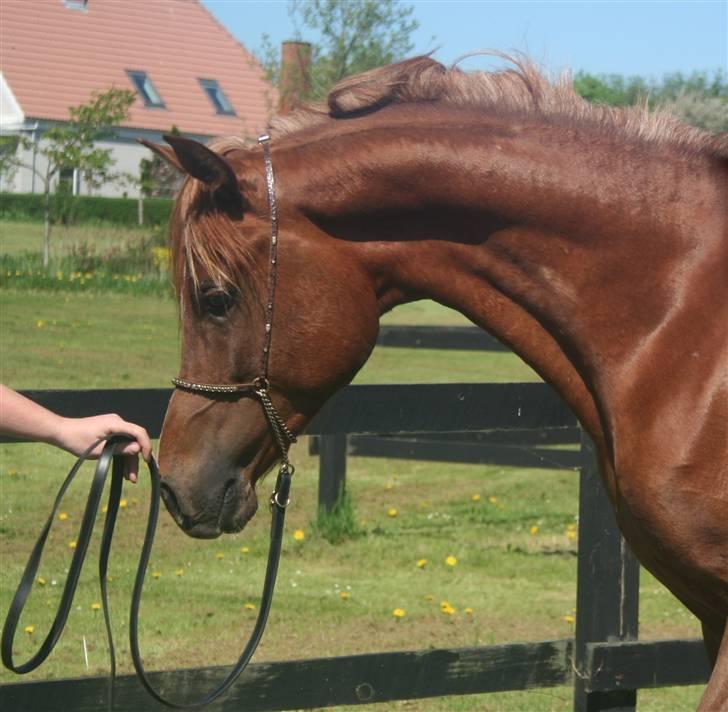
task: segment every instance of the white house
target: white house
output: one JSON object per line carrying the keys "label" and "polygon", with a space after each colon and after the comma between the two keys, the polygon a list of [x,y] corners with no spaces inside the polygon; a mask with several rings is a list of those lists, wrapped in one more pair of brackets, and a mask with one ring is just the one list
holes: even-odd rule
{"label": "white house", "polygon": [[[0,5],[0,134],[5,136],[23,133],[32,138],[35,145],[21,159],[42,171],[41,158],[36,149],[48,127],[68,119],[68,107],[86,102],[94,91],[104,91],[112,87],[134,89],[138,95],[127,121],[115,129],[114,137],[103,145],[112,148],[117,170],[138,175],[141,158],[149,158],[151,153],[135,141],[139,136],[157,142],[174,126],[185,135],[203,140],[220,135],[256,136],[263,128],[277,101],[277,94],[256,59],[196,0],[31,0],[1,0]],[[32,170],[20,169],[0,184],[2,192],[42,192],[42,184]],[[93,193],[103,195],[137,195],[137,189],[108,184]],[[79,175],[68,175],[77,194],[92,192]]]}

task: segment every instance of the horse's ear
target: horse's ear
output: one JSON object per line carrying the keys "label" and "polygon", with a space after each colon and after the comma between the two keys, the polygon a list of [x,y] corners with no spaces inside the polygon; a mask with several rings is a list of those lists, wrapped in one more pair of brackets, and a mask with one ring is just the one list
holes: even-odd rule
{"label": "horse's ear", "polygon": [[230,195],[239,195],[239,187],[237,178],[231,165],[225,158],[213,151],[203,144],[194,140],[172,135],[164,135],[164,139],[169,143],[176,159],[174,163],[191,176],[209,185],[212,190],[224,192]]}
{"label": "horse's ear", "polygon": [[179,162],[173,150],[169,147],[157,144],[154,143],[142,138],[138,138],[137,141],[149,149],[180,172],[182,173],[186,172]]}

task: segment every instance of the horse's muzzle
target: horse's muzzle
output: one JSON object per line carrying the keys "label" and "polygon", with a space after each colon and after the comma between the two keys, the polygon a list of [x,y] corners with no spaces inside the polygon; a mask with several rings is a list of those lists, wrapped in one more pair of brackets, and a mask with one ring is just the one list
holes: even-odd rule
{"label": "horse's muzzle", "polygon": [[191,499],[182,497],[180,491],[173,486],[171,478],[163,478],[161,485],[161,496],[170,514],[181,529],[190,536],[197,538],[215,538],[224,533],[233,533],[242,530],[247,523],[257,511],[258,505],[255,488],[241,478],[228,479],[216,492],[206,492],[204,499],[197,507],[195,502],[186,502]]}

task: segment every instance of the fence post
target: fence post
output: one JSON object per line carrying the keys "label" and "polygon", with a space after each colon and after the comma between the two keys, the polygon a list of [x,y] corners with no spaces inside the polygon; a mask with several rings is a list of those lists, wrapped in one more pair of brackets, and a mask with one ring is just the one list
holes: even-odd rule
{"label": "fence post", "polygon": [[337,434],[333,435],[322,435],[319,440],[319,508],[330,511],[333,507],[345,489],[347,450],[348,438],[346,434]]}
{"label": "fence post", "polygon": [[595,447],[590,437],[582,430],[581,447],[582,461],[580,478],[576,629],[575,636],[575,661],[574,712],[633,712],[636,708],[636,690],[624,690],[605,692],[588,692],[588,679],[592,672],[588,669],[587,644],[593,642],[635,640],[638,634],[639,564],[618,530],[613,512],[599,473]]}

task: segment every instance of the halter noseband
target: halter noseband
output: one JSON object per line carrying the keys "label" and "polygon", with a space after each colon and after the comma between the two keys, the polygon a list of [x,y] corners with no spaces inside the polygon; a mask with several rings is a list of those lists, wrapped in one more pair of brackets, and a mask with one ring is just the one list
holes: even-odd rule
{"label": "halter noseband", "polygon": [[[264,340],[261,362],[261,375],[251,383],[229,384],[206,384],[193,382],[182,378],[173,378],[172,382],[176,388],[191,392],[207,394],[211,396],[242,393],[251,393],[259,399],[263,408],[265,415],[282,455],[282,466],[292,475],[294,469],[288,459],[288,451],[291,444],[296,442],[296,438],[288,428],[278,413],[269,395],[270,387],[268,377],[277,273],[278,223],[278,211],[276,198],[275,181],[270,151],[270,136],[264,134],[257,139],[263,149],[266,184],[269,205],[271,228],[270,255],[266,309],[266,318]],[[275,503],[280,505],[274,492],[271,499],[276,499]]]}

